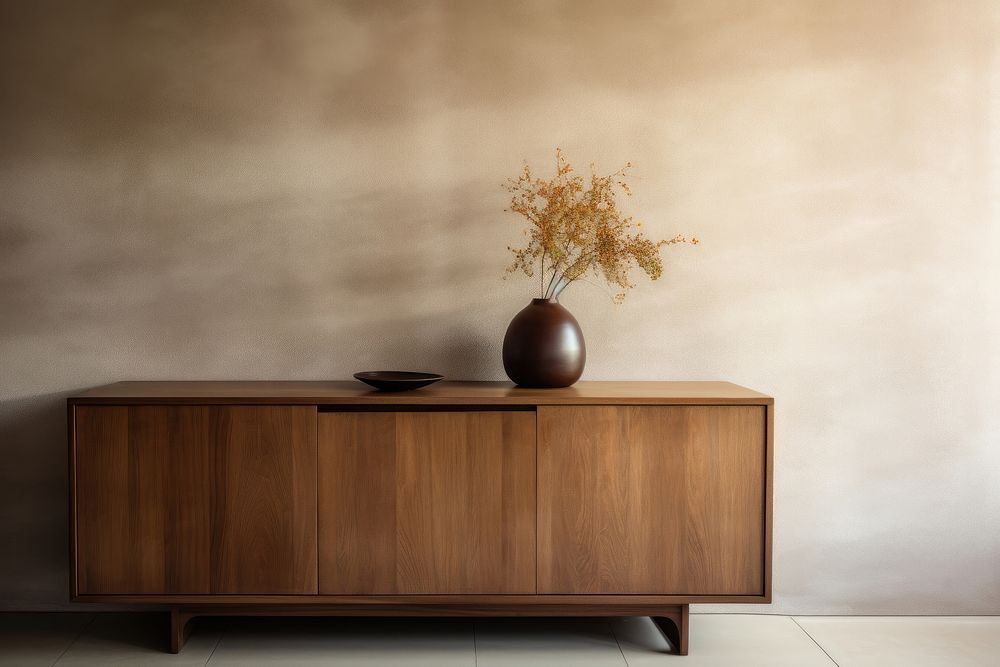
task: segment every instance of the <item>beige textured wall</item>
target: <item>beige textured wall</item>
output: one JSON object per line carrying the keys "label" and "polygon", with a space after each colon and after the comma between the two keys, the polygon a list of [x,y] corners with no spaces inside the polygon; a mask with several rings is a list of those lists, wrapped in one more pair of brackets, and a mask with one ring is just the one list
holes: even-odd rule
{"label": "beige textured wall", "polygon": [[71,391],[116,380],[146,378],[346,378],[354,370],[398,367],[440,371],[454,378],[502,379],[499,346],[507,321],[531,297],[532,283],[501,280],[506,244],[519,236],[499,184],[526,159],[547,166],[557,144],[581,165],[635,163],[633,209],[656,235],[696,234],[704,244],[669,251],[665,280],[642,286],[619,308],[595,287],[573,286],[563,299],[583,325],[590,353],[585,379],[728,379],[772,393],[778,402],[773,608],[777,612],[1000,613],[1000,238],[996,204],[1000,189],[1000,117],[997,2],[835,2],[294,2],[1,2],[0,18],[0,607],[55,607],[66,600],[64,397]]}

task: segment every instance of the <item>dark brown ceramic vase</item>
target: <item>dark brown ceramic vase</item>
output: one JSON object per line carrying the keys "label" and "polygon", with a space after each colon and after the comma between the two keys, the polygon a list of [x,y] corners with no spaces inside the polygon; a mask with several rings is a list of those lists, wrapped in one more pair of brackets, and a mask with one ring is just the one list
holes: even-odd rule
{"label": "dark brown ceramic vase", "polygon": [[536,298],[515,316],[508,327],[504,340],[502,356],[505,370],[510,379],[518,385],[526,387],[545,388],[567,387],[575,383],[582,375],[586,358],[585,344],[581,328],[572,314],[555,299]]}

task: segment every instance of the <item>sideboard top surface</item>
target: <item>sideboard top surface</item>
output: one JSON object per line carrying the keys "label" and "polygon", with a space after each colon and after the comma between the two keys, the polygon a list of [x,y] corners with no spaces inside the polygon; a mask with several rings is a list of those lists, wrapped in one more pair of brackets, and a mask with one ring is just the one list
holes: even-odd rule
{"label": "sideboard top surface", "polygon": [[357,381],[128,381],[93,388],[70,397],[70,402],[76,404],[146,404],[169,403],[353,405],[576,405],[584,404],[663,405],[701,404],[706,405],[773,405],[771,397],[729,382],[713,381],[606,381],[580,382],[568,388],[554,389],[531,389],[517,387],[508,382],[442,382],[415,391],[386,393],[374,391]]}

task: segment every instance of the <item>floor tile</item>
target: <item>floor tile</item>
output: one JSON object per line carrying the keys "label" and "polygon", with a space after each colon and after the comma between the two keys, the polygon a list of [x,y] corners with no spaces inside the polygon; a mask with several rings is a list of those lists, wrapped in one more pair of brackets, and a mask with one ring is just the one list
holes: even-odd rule
{"label": "floor tile", "polygon": [[50,667],[70,645],[93,618],[91,613],[1,613],[0,618],[0,666],[35,667],[36,665]]}
{"label": "floor tile", "polygon": [[316,665],[374,667],[406,665],[416,667],[475,667],[475,651],[472,624],[470,619],[357,619],[289,617],[285,618],[233,618],[209,663],[213,667],[248,667],[268,665],[303,667]]}
{"label": "floor tile", "polygon": [[834,659],[840,667],[952,665],[959,666],[1000,666],[1000,617],[792,617],[760,615],[698,614],[691,616],[690,655],[682,659],[667,653],[668,643],[648,618],[614,619],[393,619],[274,618],[198,619],[191,639],[180,655],[167,654],[168,620],[165,614],[116,614],[0,613],[0,667],[46,665],[121,665],[273,665],[304,666],[319,665],[473,667],[523,667],[559,665],[633,667],[675,664],[696,667],[704,665],[831,667]]}
{"label": "floor tile", "polygon": [[994,667],[1000,664],[1000,616],[986,617],[795,617],[796,621],[820,644],[841,667],[894,666],[918,667],[946,665],[950,667],[985,666]]}
{"label": "floor tile", "polygon": [[607,620],[602,618],[564,619],[479,619],[475,620],[477,667],[524,667],[564,665],[576,667],[627,667],[624,658]]}
{"label": "floor tile", "polygon": [[191,636],[181,653],[175,655],[167,652],[169,635],[169,619],[167,613],[111,613],[96,615],[93,621],[67,650],[56,664],[60,667],[88,667],[122,665],[141,665],[153,667],[163,665],[204,666],[221,636],[223,623],[216,619],[197,619]]}
{"label": "floor tile", "polygon": [[686,667],[725,667],[729,666],[750,667],[833,667],[833,663],[826,655],[792,619],[784,616],[695,614],[690,616],[689,655],[674,662],[667,654],[669,644],[649,618],[612,619],[612,626],[630,667],[643,667],[676,664]]}

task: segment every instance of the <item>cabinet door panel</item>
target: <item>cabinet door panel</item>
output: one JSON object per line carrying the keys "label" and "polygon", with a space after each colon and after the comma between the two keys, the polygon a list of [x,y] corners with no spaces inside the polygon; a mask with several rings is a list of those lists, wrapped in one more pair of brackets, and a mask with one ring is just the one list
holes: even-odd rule
{"label": "cabinet door panel", "polygon": [[207,437],[209,412],[204,408],[108,407],[76,407],[76,444],[78,584],[81,593],[209,592],[210,473],[210,448]]}
{"label": "cabinet door panel", "polygon": [[80,594],[314,593],[316,589],[315,538],[315,407],[77,406],[75,414],[76,431],[75,460],[77,523],[77,587]]}
{"label": "cabinet door panel", "polygon": [[535,587],[535,420],[533,412],[380,412],[326,413],[320,414],[319,487],[320,592],[324,594],[421,594],[534,593]]}
{"label": "cabinet door panel", "polygon": [[215,460],[213,491],[212,593],[300,594],[317,593],[316,559],[316,407],[302,407],[234,407],[216,410],[212,424]]}
{"label": "cabinet door panel", "polygon": [[538,593],[595,594],[623,594],[758,595],[763,593],[765,436],[765,408],[761,406],[667,406],[661,407],[539,406],[538,511]]}

